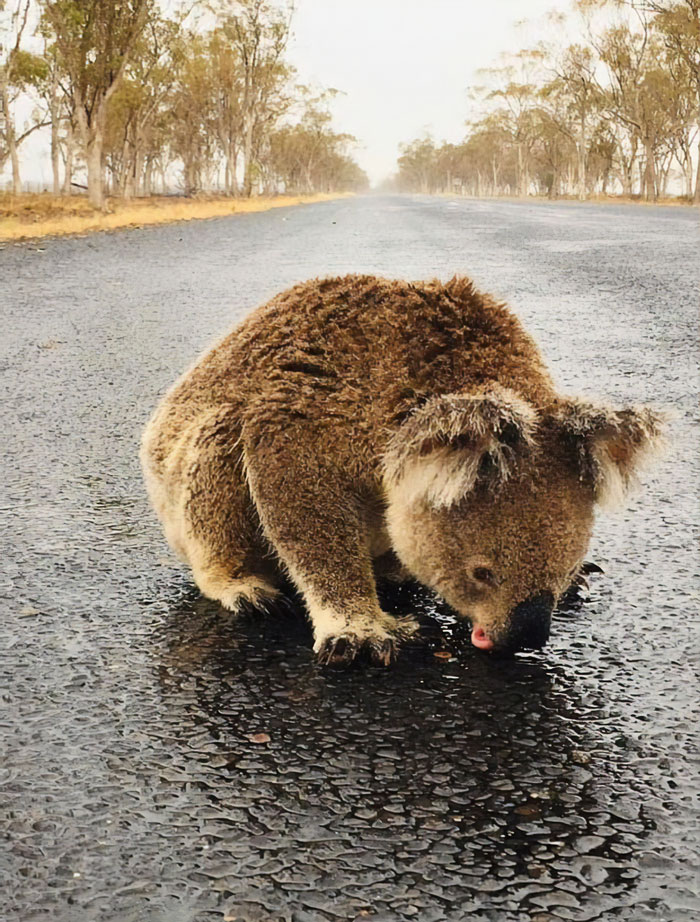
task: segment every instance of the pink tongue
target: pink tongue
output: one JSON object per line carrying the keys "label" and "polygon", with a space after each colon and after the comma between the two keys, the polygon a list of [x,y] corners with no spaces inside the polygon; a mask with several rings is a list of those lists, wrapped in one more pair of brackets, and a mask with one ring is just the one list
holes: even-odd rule
{"label": "pink tongue", "polygon": [[487,636],[482,627],[475,625],[471,634],[471,640],[473,645],[482,650],[488,651],[493,649],[495,643]]}

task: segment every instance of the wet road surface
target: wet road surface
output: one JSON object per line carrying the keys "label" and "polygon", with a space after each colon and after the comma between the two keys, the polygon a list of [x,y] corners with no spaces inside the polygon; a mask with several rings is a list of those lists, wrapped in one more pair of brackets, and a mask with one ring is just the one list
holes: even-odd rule
{"label": "wet road surface", "polygon": [[[698,856],[698,484],[696,215],[689,209],[501,203],[376,197],[180,225],[10,246],[1,250],[3,455],[0,575],[4,600],[0,647],[5,755],[0,764],[1,858],[4,918],[24,922],[144,922],[388,920],[526,922],[609,920],[686,922],[700,915]],[[199,351],[256,305],[297,280],[350,270],[414,278],[470,273],[482,287],[509,300],[538,340],[561,386],[571,391],[676,408],[672,449],[622,514],[600,518],[590,557],[605,569],[586,596],[558,615],[547,649],[503,662],[479,654],[428,598],[404,589],[386,601],[395,609],[433,612],[446,637],[391,669],[319,670],[311,659],[309,630],[294,614],[237,623],[198,593],[169,553],[145,498],[136,456],[139,433],[159,394]],[[451,658],[434,656],[434,646],[453,650]]]}

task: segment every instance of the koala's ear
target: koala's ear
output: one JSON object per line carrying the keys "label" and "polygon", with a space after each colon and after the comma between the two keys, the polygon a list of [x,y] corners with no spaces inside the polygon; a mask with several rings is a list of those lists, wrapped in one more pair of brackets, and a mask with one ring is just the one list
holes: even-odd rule
{"label": "koala's ear", "polygon": [[533,444],[533,434],[537,419],[535,410],[512,391],[494,384],[469,394],[457,393],[432,397],[411,413],[391,439],[384,457],[384,467],[387,483],[391,486],[401,486],[405,501],[424,500],[436,508],[449,506],[458,501],[472,489],[480,476],[488,477],[493,484],[508,478],[515,455]]}
{"label": "koala's ear", "polygon": [[574,448],[581,476],[590,479],[594,488],[596,501],[603,506],[618,506],[636,480],[637,472],[650,457],[663,451],[666,445],[667,415],[646,407],[633,407],[621,409],[592,404],[578,399],[564,400],[554,412],[554,419]]}

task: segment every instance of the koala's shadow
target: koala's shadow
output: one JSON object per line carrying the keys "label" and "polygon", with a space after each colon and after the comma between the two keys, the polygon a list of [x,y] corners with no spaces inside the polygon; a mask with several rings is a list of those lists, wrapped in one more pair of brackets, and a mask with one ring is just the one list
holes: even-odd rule
{"label": "koala's shadow", "polygon": [[[614,748],[605,728],[610,722],[591,719],[603,707],[558,658],[542,653],[500,660],[472,650],[467,637],[425,592],[410,586],[383,592],[383,603],[398,614],[410,610],[434,621],[435,637],[407,653],[390,669],[361,665],[344,669],[320,668],[313,660],[311,632],[301,610],[292,603],[284,614],[235,619],[191,590],[175,601],[155,637],[164,715],[190,772],[202,763],[202,731],[208,733],[208,748],[221,767],[219,797],[236,797],[256,783],[249,770],[251,757],[265,774],[306,777],[312,759],[318,792],[287,787],[292,809],[317,811],[319,802],[338,813],[352,803],[379,812],[398,800],[418,830],[449,815],[466,864],[491,862],[497,868],[506,843],[518,872],[528,877],[542,862],[540,855],[569,849],[568,863],[584,876],[595,866],[599,890],[603,878],[620,891],[634,886],[634,856],[647,832],[638,816],[638,831],[613,834],[595,818],[609,816],[619,783],[636,757]],[[576,847],[587,836],[597,836],[596,852],[578,855]],[[568,599],[569,617],[576,609],[576,599]]]}
{"label": "koala's shadow", "polygon": [[[383,606],[397,615],[413,613],[423,625],[421,639],[404,650],[395,665],[388,669],[361,663],[345,668],[319,667],[313,659],[311,631],[298,599],[290,598],[279,612],[268,615],[252,614],[236,619],[191,589],[175,601],[155,637],[162,689],[175,707],[181,687],[195,690],[198,723],[211,721],[213,736],[222,738],[221,715],[223,705],[232,718],[228,729],[235,739],[236,727],[289,725],[345,739],[351,724],[368,744],[384,745],[389,738],[408,756],[410,750],[419,750],[432,733],[451,735],[458,772],[468,776],[468,762],[504,765],[498,749],[507,746],[512,768],[531,766],[533,748],[544,758],[547,752],[560,754],[585,744],[585,728],[572,729],[572,716],[577,712],[577,679],[543,653],[506,658],[485,656],[470,645],[468,630],[420,586],[409,584],[398,587],[379,586]],[[576,600],[570,600],[569,611],[576,608]]]}
{"label": "koala's shadow", "polygon": [[[515,720],[519,710],[514,706],[518,691],[522,693],[522,706],[531,709],[537,702],[544,703],[556,679],[558,697],[567,686],[574,695],[576,681],[548,662],[546,654],[512,657],[486,656],[474,650],[469,641],[469,626],[415,582],[398,585],[379,583],[381,606],[397,616],[411,614],[421,623],[421,636],[403,649],[397,663],[390,668],[375,667],[364,661],[345,668],[319,667],[314,660],[312,650],[313,637],[300,599],[290,593],[276,610],[267,614],[252,612],[236,618],[202,596],[192,587],[177,596],[156,635],[164,686],[175,689],[183,681],[195,679],[209,685],[219,679],[229,686],[236,681],[241,686],[265,686],[268,690],[277,685],[280,696],[286,691],[292,699],[311,702],[316,698],[341,704],[346,696],[355,702],[359,712],[371,704],[376,690],[397,695],[390,717],[396,724],[408,690],[422,687],[427,711],[455,708],[457,698],[469,698],[471,711],[497,717],[504,726]],[[560,615],[574,617],[583,603],[575,590],[564,601]],[[251,697],[259,704],[264,698],[251,689]],[[412,720],[416,719],[415,701],[411,706]]]}

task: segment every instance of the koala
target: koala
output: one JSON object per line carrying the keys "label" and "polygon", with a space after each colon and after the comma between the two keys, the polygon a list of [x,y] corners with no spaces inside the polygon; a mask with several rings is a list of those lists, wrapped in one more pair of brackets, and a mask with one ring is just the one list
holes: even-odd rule
{"label": "koala", "polygon": [[141,459],[150,498],[172,548],[187,563],[201,592],[232,612],[267,609],[291,580],[303,597],[313,629],[315,652],[320,663],[348,663],[360,654],[383,666],[393,662],[402,643],[418,633],[418,622],[382,611],[376,591],[376,575],[414,579],[431,588],[471,625],[472,644],[484,651],[539,649],[548,641],[552,609],[580,570],[591,537],[595,507],[624,495],[641,463],[663,440],[664,416],[645,407],[616,408],[558,394],[533,339],[505,305],[477,290],[468,278],[413,283],[352,274],[298,284],[255,311],[192,366],[164,397],[143,433]]}

